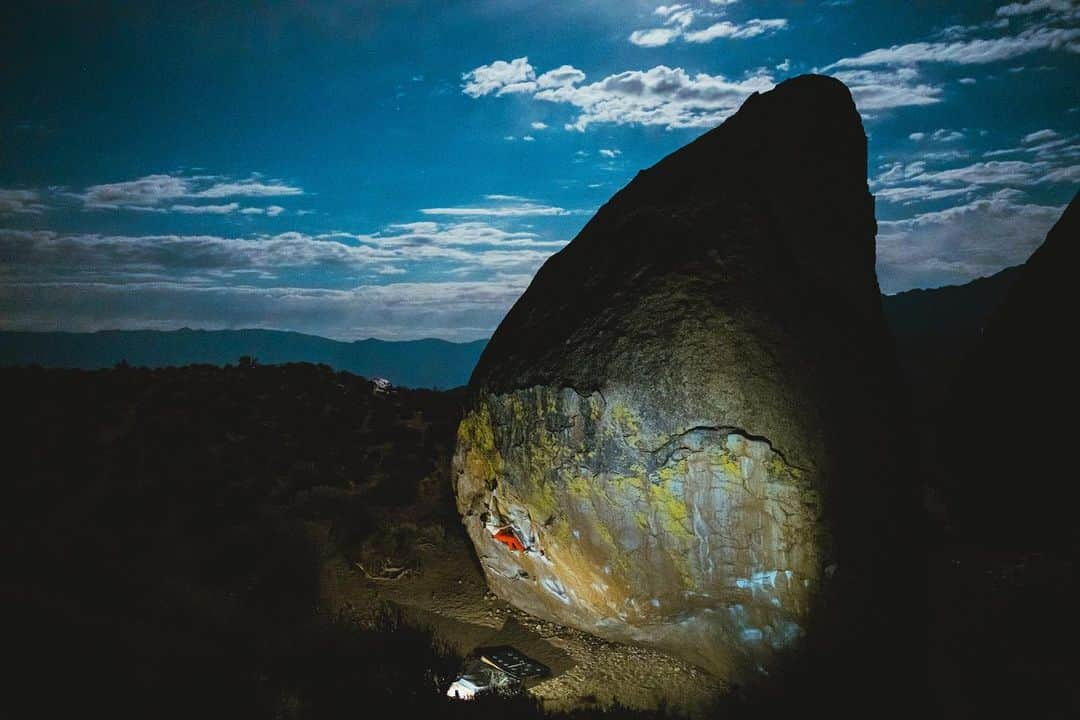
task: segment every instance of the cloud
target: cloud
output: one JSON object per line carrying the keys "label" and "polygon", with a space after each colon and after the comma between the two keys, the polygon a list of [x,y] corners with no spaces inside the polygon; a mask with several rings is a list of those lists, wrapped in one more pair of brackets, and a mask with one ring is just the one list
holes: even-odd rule
{"label": "cloud", "polygon": [[654,14],[664,17],[666,17],[688,7],[686,4],[674,4],[667,7],[663,5],[658,7],[654,10]]}
{"label": "cloud", "polygon": [[917,68],[902,67],[882,69],[847,69],[833,72],[833,76],[845,83],[851,92],[859,110],[864,113],[901,107],[930,105],[941,102],[942,87],[924,82]]}
{"label": "cloud", "polygon": [[[702,73],[691,75],[683,69],[659,65],[647,70],[631,70],[610,75],[596,82],[585,84],[586,74],[568,64],[540,76],[527,91],[534,99],[576,107],[580,114],[565,128],[581,131],[596,123],[627,125],[660,126],[668,129],[713,127],[728,117],[752,93],[769,91],[776,82],[766,69],[759,69],[738,80]],[[901,67],[882,69],[849,68],[835,72],[836,77],[847,84],[860,110],[868,112],[899,107],[930,105],[941,101],[942,87],[924,82],[917,68]],[[527,72],[510,73],[507,69],[525,57],[510,62],[496,61],[464,75],[471,79],[481,70],[499,67],[499,80],[488,80],[488,74],[480,73],[485,82],[482,87],[465,86],[464,93],[475,98],[493,93],[498,95],[508,75],[519,85],[519,78],[535,72],[530,64]]]}
{"label": "cloud", "polygon": [[271,197],[300,195],[304,194],[301,188],[279,183],[273,183],[269,184],[253,180],[236,182],[220,183],[195,193],[192,197],[207,198],[248,197]]}
{"label": "cloud", "polygon": [[685,5],[673,5],[671,6],[660,6],[653,13],[665,17],[665,24],[685,28],[692,24],[697,12]]}
{"label": "cloud", "polygon": [[646,47],[658,47],[666,45],[681,35],[681,30],[674,28],[654,28],[645,30],[636,30],[631,33],[629,37],[629,41],[637,46]]}
{"label": "cloud", "polygon": [[586,77],[584,72],[570,65],[562,65],[562,66],[546,72],[539,76],[536,83],[537,88],[541,90],[571,86],[583,81]]}
{"label": "cloud", "polygon": [[962,159],[969,157],[970,153],[966,150],[950,149],[951,150],[933,151],[929,151],[923,152],[920,156],[923,160],[930,161],[946,161]]}
{"label": "cloud", "polygon": [[21,189],[0,189],[0,214],[12,213],[17,214],[40,214],[49,207],[41,202],[40,194],[36,191]]}
{"label": "cloud", "polygon": [[124,206],[150,206],[190,196],[191,181],[186,178],[163,174],[155,174],[128,181],[95,185],[86,188],[80,197],[86,207],[112,209]]}
{"label": "cloud", "polygon": [[224,199],[234,197],[264,197],[293,196],[305,194],[301,188],[278,182],[267,183],[254,178],[239,181],[213,182],[208,183],[209,178],[164,174],[153,174],[132,180],[88,186],[83,192],[74,195],[82,202],[85,209],[121,209],[151,211],[164,211],[168,205],[174,212],[187,213],[224,213],[233,211],[221,209],[232,204],[199,206],[176,201],[198,199]]}
{"label": "cloud", "polygon": [[611,149],[603,148],[598,151],[601,156],[612,159],[616,157],[621,154],[621,151],[617,149]]}
{"label": "cloud", "polygon": [[664,46],[680,38],[689,43],[707,43],[717,39],[747,39],[785,29],[788,25],[788,20],[780,18],[768,19],[752,19],[739,23],[724,20],[697,30],[690,29],[697,15],[695,10],[684,4],[677,4],[668,6],[659,6],[653,13],[663,18],[664,27],[634,30],[629,37],[629,42],[642,47],[657,47]]}
{"label": "cloud", "polygon": [[644,47],[656,47],[663,46],[676,39],[692,24],[696,14],[695,10],[684,4],[675,4],[668,6],[659,6],[654,10],[654,14],[662,17],[665,27],[640,30],[633,31],[629,37],[630,42],[636,45]]}
{"label": "cloud", "polygon": [[1026,186],[1049,182],[1064,182],[1080,173],[1080,167],[1072,168],[1056,168],[1045,162],[1031,162],[1015,160],[977,162],[970,165],[931,172],[925,172],[913,177],[913,181],[928,182],[939,184],[987,185]]}
{"label": "cloud", "polygon": [[787,28],[788,23],[786,19],[777,18],[775,19],[752,19],[740,24],[724,21],[719,22],[699,31],[685,33],[684,37],[686,41],[693,43],[707,43],[719,38],[742,39],[748,39]]}
{"label": "cloud", "polygon": [[155,281],[138,283],[69,282],[34,285],[0,284],[0,316],[6,329],[55,330],[58,326],[67,331],[91,331],[103,329],[174,329],[187,326],[211,329],[248,328],[286,329],[346,340],[376,336],[386,339],[414,339],[433,336],[458,341],[488,337],[531,280],[530,273],[510,273],[482,281],[368,284],[346,289],[318,289],[284,286],[272,287],[205,285]]}
{"label": "cloud", "polygon": [[[969,156],[967,151],[959,149],[925,152],[914,162],[895,162],[882,165],[879,173],[870,183],[879,202],[894,204],[921,203],[962,196],[972,203],[992,198],[1000,201],[1008,193],[1018,193],[1023,189],[1056,184],[1071,185],[1080,181],[1080,144],[1076,143],[1078,137],[1059,137],[1057,133],[1048,129],[1025,135],[1025,146],[985,152],[983,158],[1026,153],[1032,159],[986,160],[950,167],[941,167],[941,163],[960,160]],[[942,142],[952,142],[963,138],[966,133],[941,127],[932,133],[912,133],[909,137],[918,141],[929,138]]]}
{"label": "cloud", "polygon": [[9,261],[8,270],[17,275],[38,278],[68,278],[92,273],[98,279],[113,279],[126,276],[136,271],[166,274],[180,274],[211,269],[223,271],[342,265],[360,266],[394,259],[394,255],[369,245],[347,245],[338,240],[288,233],[268,237],[232,238],[209,235],[157,235],[135,236],[0,230],[0,245]]}
{"label": "cloud", "polygon": [[966,85],[972,85],[977,83],[977,79],[970,77],[965,77],[958,79],[958,83]]}
{"label": "cloud", "polygon": [[500,249],[513,248],[539,249],[562,248],[566,242],[542,240],[534,233],[521,231],[510,232],[479,221],[470,221],[451,223],[440,223],[429,221],[395,224],[372,236],[346,236],[375,244],[381,248],[424,247],[464,247],[487,246]]}
{"label": "cloud", "polygon": [[[970,37],[974,33],[990,29],[987,24],[970,26],[953,26],[938,34],[934,41],[920,41],[871,50],[853,57],[842,58],[820,70],[833,74],[850,86],[861,111],[915,105],[927,105],[941,102],[942,85],[923,81],[918,75],[919,67],[926,64],[975,65],[1007,60],[1034,52],[1047,50],[1080,53],[1080,28],[1054,26],[1063,17],[1050,15],[1040,19],[1014,34],[991,38]],[[957,82],[973,85],[975,78],[966,77]],[[1005,17],[1003,27],[1009,24]]]}
{"label": "cloud", "polygon": [[769,90],[775,85],[771,76],[762,73],[736,81],[703,73],[691,76],[683,69],[660,65],[646,71],[628,71],[608,76],[600,81],[586,85],[574,85],[537,92],[533,97],[543,101],[570,105],[581,110],[578,118],[566,127],[582,131],[594,123],[653,125],[669,128],[710,127],[718,124],[735,110],[751,93]]}
{"label": "cloud", "polygon": [[[293,232],[243,237],[204,235],[110,235],[0,229],[0,257],[6,259],[0,281],[0,325],[7,328],[40,329],[61,327],[67,330],[94,330],[110,327],[277,327],[351,339],[351,333],[389,337],[440,336],[455,339],[487,336],[522,291],[537,268],[566,242],[542,239],[532,232],[511,232],[480,222],[422,222],[389,226],[372,235],[337,232],[315,235]],[[404,277],[419,271],[425,281],[383,285],[389,277]]]}
{"label": "cloud", "polygon": [[1021,140],[1026,144],[1028,144],[1058,138],[1058,133],[1051,129],[1044,129],[1025,135]]}
{"label": "cloud", "polygon": [[535,137],[534,137],[530,135],[524,135],[523,137],[522,135],[522,140],[526,142],[531,142],[535,141]]}
{"label": "cloud", "polygon": [[[264,208],[256,207],[246,207],[240,210],[240,214],[251,215],[266,215],[270,217],[275,217],[285,212],[285,208],[275,205],[271,205]],[[297,214],[307,214],[302,211],[298,211]]]}
{"label": "cloud", "polygon": [[899,162],[889,165],[887,170],[871,180],[871,185],[885,184],[886,185],[891,184],[911,178],[924,172],[926,163],[921,161],[917,161],[906,164]]}
{"label": "cloud", "polygon": [[918,142],[922,141],[926,136],[926,134],[922,132],[914,132],[909,135],[909,139]]}
{"label": "cloud", "polygon": [[953,188],[938,188],[928,185],[917,185],[902,187],[891,187],[880,189],[873,194],[878,201],[896,204],[909,204],[915,202],[925,202],[938,200],[961,195],[970,195],[975,189],[971,187]]}
{"label": "cloud", "polygon": [[548,125],[543,122],[537,121],[531,123],[530,127],[535,130],[543,130],[548,128]]}
{"label": "cloud", "polygon": [[1019,203],[1015,192],[1003,191],[987,199],[977,200],[946,210],[921,214],[906,220],[880,221],[877,247],[878,275],[883,290],[890,293],[917,287],[931,287],[964,282],[994,273],[1006,267],[1024,262],[1042,241],[1049,229],[1060,216],[1063,208]]}
{"label": "cloud", "polygon": [[534,68],[530,65],[527,57],[521,57],[508,61],[498,60],[488,65],[482,65],[462,75],[464,93],[470,97],[477,98],[493,92],[497,95],[518,92],[528,92],[536,89],[536,76]]}
{"label": "cloud", "polygon": [[518,202],[532,202],[531,199],[523,196],[506,194],[487,194],[483,196],[485,200],[495,201]]}
{"label": "cloud", "polygon": [[1065,0],[1030,0],[1026,2],[1015,2],[997,8],[996,15],[1002,17],[1012,17],[1047,12],[1058,14],[1068,17],[1075,17],[1080,11],[1075,1]]}
{"label": "cloud", "polygon": [[197,205],[175,204],[170,207],[170,211],[185,214],[210,214],[221,215],[233,213],[239,209],[238,203],[232,203],[217,205]]}
{"label": "cloud", "polygon": [[962,139],[965,137],[963,132],[943,128],[935,131],[931,134],[931,139],[938,142],[954,142]]}
{"label": "cloud", "polygon": [[[529,278],[551,254],[566,242],[541,240],[531,233],[511,233],[478,222],[445,224],[428,222],[389,227],[373,236],[336,233],[314,236],[296,232],[240,238],[199,235],[114,236],[91,234],[66,234],[49,231],[0,230],[0,256],[6,259],[0,280],[0,297],[24,299],[25,305],[13,299],[18,311],[5,318],[7,327],[32,326],[31,317],[71,324],[80,316],[94,316],[99,325],[90,329],[117,326],[118,304],[145,296],[148,285],[205,290],[212,285],[230,285],[221,292],[247,287],[270,298],[295,294],[320,295],[328,283],[335,288],[364,277],[372,279],[418,271],[427,278],[468,278],[487,281],[506,274]],[[70,312],[62,304],[41,306],[52,296],[50,288],[62,287],[108,287],[111,301]],[[263,320],[270,322],[278,315],[270,311]],[[235,308],[220,307],[223,316]],[[92,292],[84,301],[94,302]],[[302,329],[285,323],[280,327]]]}
{"label": "cloud", "polygon": [[1074,52],[1080,51],[1075,43],[1080,36],[1080,28],[1031,27],[1016,35],[989,39],[977,39],[948,42],[916,42],[873,50],[854,57],[840,59],[825,69],[869,67],[885,65],[913,65],[923,63],[941,63],[961,65],[982,64],[1010,59],[1040,50],[1068,50]]}
{"label": "cloud", "polygon": [[519,202],[483,206],[461,207],[442,207],[424,208],[419,211],[423,214],[435,216],[492,217],[562,216],[573,214],[569,211],[560,207],[539,204],[531,202]]}
{"label": "cloud", "polygon": [[1070,184],[1074,184],[1080,181],[1080,165],[1074,165],[1067,167],[1057,168],[1047,173],[1042,179],[1043,182],[1051,183]]}

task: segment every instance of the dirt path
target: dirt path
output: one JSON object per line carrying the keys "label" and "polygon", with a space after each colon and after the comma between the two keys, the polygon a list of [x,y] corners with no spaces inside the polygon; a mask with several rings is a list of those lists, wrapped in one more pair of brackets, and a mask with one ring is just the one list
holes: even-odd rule
{"label": "dirt path", "polygon": [[340,560],[325,565],[323,575],[323,597],[330,607],[342,607],[347,603],[360,610],[373,608],[380,602],[388,601],[400,606],[411,621],[430,627],[438,638],[463,654],[483,645],[509,644],[551,667],[553,676],[530,687],[530,691],[542,700],[547,710],[562,710],[607,705],[616,700],[628,707],[645,709],[658,707],[661,703],[692,716],[701,715],[712,698],[724,689],[721,681],[667,654],[638,647],[606,642],[588,634],[533,618],[490,594],[465,538],[449,537],[441,545],[422,548],[418,569],[395,581],[372,581]]}

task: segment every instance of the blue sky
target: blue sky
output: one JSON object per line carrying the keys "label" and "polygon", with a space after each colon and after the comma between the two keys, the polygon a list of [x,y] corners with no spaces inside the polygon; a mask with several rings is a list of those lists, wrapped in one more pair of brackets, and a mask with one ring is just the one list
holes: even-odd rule
{"label": "blue sky", "polygon": [[722,121],[750,94],[807,71],[836,75],[851,87],[869,136],[871,190],[877,196],[879,278],[885,292],[962,282],[1026,260],[1080,185],[1080,3],[1063,0],[1007,2],[848,2],[517,0],[338,2],[186,3],[6,2],[0,15],[0,328],[81,331],[106,328],[261,327],[296,330],[344,339],[437,337],[464,340],[489,336],[545,258],[571,240],[596,209],[638,172]]}

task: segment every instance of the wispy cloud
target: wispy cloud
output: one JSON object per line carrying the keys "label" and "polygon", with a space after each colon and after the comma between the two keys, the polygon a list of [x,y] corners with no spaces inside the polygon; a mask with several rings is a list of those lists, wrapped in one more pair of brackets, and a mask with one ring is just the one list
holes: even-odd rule
{"label": "wispy cloud", "polygon": [[440,207],[424,208],[419,211],[425,215],[438,216],[486,217],[517,217],[540,216],[559,216],[572,214],[571,212],[561,207],[543,205],[532,203],[520,203],[483,206]]}
{"label": "wispy cloud", "polygon": [[434,207],[420,209],[421,214],[432,216],[487,217],[505,218],[524,217],[561,216],[589,214],[590,210],[578,209],[572,210],[541,203],[524,196],[504,194],[487,194],[482,197],[486,202],[466,206]]}
{"label": "wispy cloud", "polygon": [[424,221],[392,225],[385,230],[372,236],[352,236],[358,239],[375,243],[382,248],[393,248],[407,246],[442,246],[446,247],[483,245],[495,248],[523,248],[536,249],[559,248],[565,245],[565,241],[550,241],[540,239],[535,233],[523,231],[507,231],[479,221],[470,221],[450,223]]}
{"label": "wispy cloud", "polygon": [[995,185],[1022,187],[1044,183],[1062,183],[1080,180],[1080,167],[1055,167],[1048,163],[1039,161],[1033,162],[1015,160],[978,162],[965,166],[923,173],[912,177],[913,181],[929,182],[938,184]]}
{"label": "wispy cloud", "polygon": [[734,23],[727,21],[721,21],[701,30],[685,33],[684,38],[690,43],[707,43],[719,38],[742,39],[752,38],[787,28],[788,20],[780,18],[773,19],[752,19],[742,23]]}
{"label": "wispy cloud", "polygon": [[40,214],[49,207],[41,202],[41,197],[38,191],[22,189],[6,189],[0,188],[0,214],[12,213],[17,214]]}
{"label": "wispy cloud", "polygon": [[[634,30],[628,38],[631,43],[643,47],[658,47],[666,45],[680,38],[688,43],[707,43],[719,39],[731,39],[735,40],[748,39],[785,29],[788,25],[788,20],[781,18],[764,19],[756,18],[743,22],[721,21],[694,30],[690,30],[698,15],[698,11],[686,4],[675,4],[657,7],[653,14],[660,17],[662,26],[658,27]],[[717,2],[717,6],[731,3]],[[713,17],[717,13],[704,13]]]}
{"label": "wispy cloud", "polygon": [[[0,284],[0,316],[5,329],[42,330],[57,329],[57,318],[62,318],[62,328],[72,331],[94,331],[104,327],[120,329],[174,329],[187,326],[211,329],[246,328],[288,329],[350,341],[373,336],[388,339],[435,337],[461,341],[488,337],[531,280],[530,273],[498,274],[485,281],[413,282],[362,285],[348,289],[319,289],[303,287],[261,287],[238,284],[196,284],[156,281],[137,283],[65,282],[46,284]],[[382,267],[381,277],[395,275],[392,266]],[[103,307],[111,309],[107,321],[100,314]]]}
{"label": "wispy cloud", "polygon": [[636,30],[631,33],[629,37],[629,41],[634,44],[641,47],[660,47],[665,45],[677,38],[682,34],[682,30],[675,28],[652,28],[643,30]]}
{"label": "wispy cloud", "polygon": [[964,139],[965,136],[963,132],[956,130],[943,128],[935,131],[930,136],[932,140],[939,142],[955,142]]}
{"label": "wispy cloud", "polygon": [[970,186],[955,188],[941,188],[930,185],[911,185],[907,186],[887,187],[876,191],[875,196],[878,201],[890,203],[908,204],[914,202],[923,202],[934,201],[957,196],[969,196],[975,189]]}
{"label": "wispy cloud", "polygon": [[597,152],[602,156],[611,159],[613,159],[620,155],[621,155],[621,151],[617,149],[602,148]]}
{"label": "wispy cloud", "polygon": [[1080,17],[1080,6],[1073,0],[1029,0],[1025,2],[1014,2],[997,8],[996,15],[1002,17],[1012,17],[1028,15],[1039,13],[1048,13],[1070,18]]}
{"label": "wispy cloud", "polygon": [[1058,137],[1058,133],[1051,129],[1044,129],[1025,135],[1021,140],[1026,144],[1034,143],[1054,139]]}
{"label": "wispy cloud", "polygon": [[196,193],[192,197],[207,198],[250,197],[274,197],[302,195],[304,191],[300,188],[281,183],[266,183],[254,180],[247,181],[219,183]]}
{"label": "wispy cloud", "polygon": [[237,181],[221,181],[203,176],[190,177],[182,175],[164,174],[153,174],[132,180],[94,185],[75,195],[86,209],[170,210],[182,213],[223,214],[235,211],[236,207],[225,210],[236,203],[220,204],[194,205],[189,200],[198,199],[258,198],[303,195],[303,190],[298,187],[278,182],[265,182],[257,178]]}
{"label": "wispy cloud", "polygon": [[[355,332],[383,337],[440,336],[459,340],[488,335],[520,294],[537,268],[566,242],[545,239],[532,232],[504,230],[481,222],[423,222],[392,225],[372,234],[335,232],[313,235],[299,232],[231,237],[212,235],[113,235],[30,230],[0,229],[0,254],[5,260],[0,282],[0,327],[31,329],[57,328],[57,317],[66,330],[95,330],[104,327],[279,327],[337,337],[352,337]],[[424,282],[385,283],[391,278],[408,278],[413,273]],[[495,195],[495,201],[522,201],[519,196]],[[99,310],[110,308],[106,319]]]}
{"label": "wispy cloud", "polygon": [[897,68],[836,70],[832,74],[848,86],[859,110],[865,113],[902,107],[931,105],[942,101],[943,87],[925,81],[917,69],[908,67]]}
{"label": "wispy cloud", "polygon": [[977,200],[945,210],[920,214],[908,219],[896,221],[878,221],[878,275],[884,292],[895,292],[916,287],[930,287],[963,282],[994,273],[1006,267],[1024,262],[1041,242],[1063,210],[1059,207],[1018,202],[1019,194],[1011,190],[1003,190],[989,198]]}
{"label": "wispy cloud", "polygon": [[175,204],[170,206],[170,211],[185,214],[209,214],[220,215],[229,214],[237,211],[240,207],[238,203],[232,203],[215,205],[211,204],[207,205],[199,205]]}
{"label": "wispy cloud", "polygon": [[895,65],[914,65],[928,63],[941,63],[959,65],[975,65],[1007,60],[1041,50],[1067,50],[1073,52],[1080,51],[1076,41],[1080,38],[1080,28],[1034,27],[1023,30],[1016,35],[985,39],[976,39],[947,42],[916,42],[876,49],[854,57],[839,59],[825,70]]}
{"label": "wispy cloud", "polygon": [[261,271],[276,275],[282,272],[318,269],[337,275],[391,265],[403,267],[422,262],[429,273],[440,268],[482,272],[532,272],[554,251],[566,242],[545,240],[530,232],[510,232],[476,221],[452,223],[422,222],[390,226],[375,234],[335,233],[312,235],[293,231],[270,235],[227,237],[212,235],[109,235],[47,231],[0,230],[0,256],[5,257],[5,277],[23,282],[90,280],[115,283],[148,276],[163,280],[188,280],[207,272],[222,274]]}
{"label": "wispy cloud", "polygon": [[94,185],[90,186],[79,196],[86,207],[114,209],[125,206],[152,206],[185,197],[191,196],[191,181],[187,178],[164,174],[155,174],[127,181]]}
{"label": "wispy cloud", "polygon": [[[285,208],[277,205],[271,205],[264,208],[256,207],[246,207],[240,210],[240,214],[251,215],[265,215],[271,217],[275,217],[285,212]],[[302,211],[298,211],[298,214],[309,214]]]}
{"label": "wispy cloud", "polygon": [[[918,161],[889,163],[882,166],[879,173],[870,182],[879,201],[894,204],[920,203],[961,196],[970,201],[985,200],[988,192],[1001,199],[1000,193],[1080,182],[1080,148],[1075,137],[1060,137],[1055,131],[1047,129],[1027,134],[1021,147],[985,152],[983,158],[1026,154],[1031,159],[988,159],[945,168],[941,164],[969,157],[967,151],[954,149],[922,153]],[[911,138],[920,142],[929,138],[944,143],[953,142],[966,136],[964,132],[942,128],[930,133],[911,133]]]}
{"label": "wispy cloud", "polygon": [[677,25],[684,28],[692,24],[697,12],[687,4],[672,4],[674,5],[660,6],[654,10],[654,14],[663,18],[665,24]]}

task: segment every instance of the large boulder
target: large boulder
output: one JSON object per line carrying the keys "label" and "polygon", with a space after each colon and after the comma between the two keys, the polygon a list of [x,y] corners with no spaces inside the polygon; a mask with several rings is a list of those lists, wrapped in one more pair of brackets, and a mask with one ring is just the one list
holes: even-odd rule
{"label": "large boulder", "polygon": [[643,172],[608,202],[567,247],[548,260],[492,337],[471,379],[472,399],[459,429],[454,465],[458,506],[493,592],[531,614],[615,640],[659,645],[724,676],[769,669],[784,652],[804,642],[837,583],[865,586],[890,545],[889,495],[896,482],[894,430],[896,371],[874,271],[875,207],[866,183],[866,136],[847,87],[832,78],[805,75],[753,96],[726,122]]}

